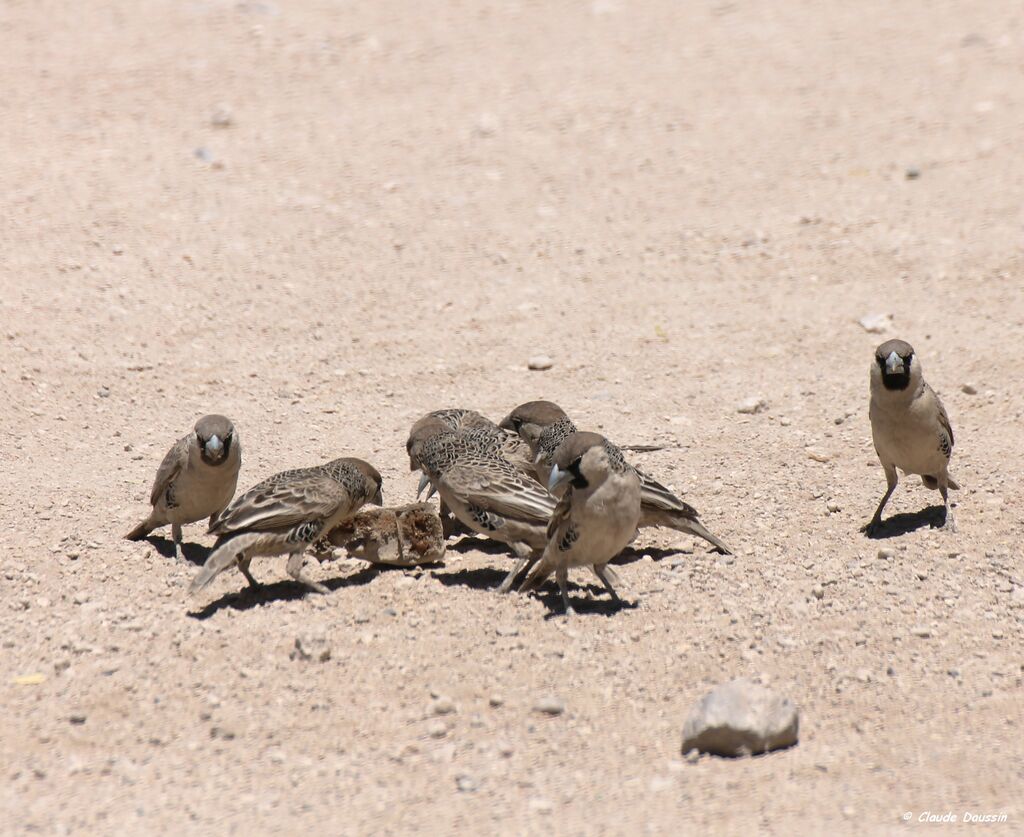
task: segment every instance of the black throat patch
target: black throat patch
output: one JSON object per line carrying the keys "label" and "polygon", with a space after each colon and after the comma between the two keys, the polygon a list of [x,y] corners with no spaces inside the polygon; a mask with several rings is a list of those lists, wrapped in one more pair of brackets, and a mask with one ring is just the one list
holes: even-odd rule
{"label": "black throat patch", "polygon": [[892,391],[899,391],[904,390],[909,386],[910,378],[910,364],[911,360],[909,358],[904,360],[904,371],[900,373],[888,373],[886,370],[886,359],[880,357],[876,359],[881,372],[882,382],[886,389]]}

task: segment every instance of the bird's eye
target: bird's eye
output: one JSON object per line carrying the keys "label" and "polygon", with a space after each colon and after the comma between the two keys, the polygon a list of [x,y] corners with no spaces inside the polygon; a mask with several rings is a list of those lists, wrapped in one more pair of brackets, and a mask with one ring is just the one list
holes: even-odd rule
{"label": "bird's eye", "polygon": [[582,459],[582,455],[573,461],[570,466],[570,470],[578,473],[581,465]]}
{"label": "bird's eye", "polygon": [[518,431],[521,427],[523,423],[522,419],[518,417],[513,417],[512,421],[514,429]]}

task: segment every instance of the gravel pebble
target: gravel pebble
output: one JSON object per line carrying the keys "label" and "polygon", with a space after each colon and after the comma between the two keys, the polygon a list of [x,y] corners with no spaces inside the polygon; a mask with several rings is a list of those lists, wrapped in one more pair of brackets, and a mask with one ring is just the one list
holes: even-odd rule
{"label": "gravel pebble", "polygon": [[713,754],[732,757],[757,754],[796,745],[798,737],[799,719],[796,707],[790,700],[763,686],[746,679],[738,679],[718,686],[706,695],[693,707],[684,725],[682,751],[685,755],[694,749]]}
{"label": "gravel pebble", "polygon": [[456,713],[456,708],[454,703],[449,697],[440,697],[432,703],[431,712],[436,715],[446,715]]}
{"label": "gravel pebble", "polygon": [[738,403],[736,407],[736,411],[741,414],[756,414],[762,412],[768,408],[768,401],[762,396],[751,396]]}
{"label": "gravel pebble", "polygon": [[530,370],[539,371],[544,371],[553,367],[553,361],[548,355],[535,355],[537,356],[530,357],[527,365]]}
{"label": "gravel pebble", "polygon": [[565,710],[564,702],[558,698],[553,696],[542,696],[533,704],[534,711],[553,716],[561,715]]}

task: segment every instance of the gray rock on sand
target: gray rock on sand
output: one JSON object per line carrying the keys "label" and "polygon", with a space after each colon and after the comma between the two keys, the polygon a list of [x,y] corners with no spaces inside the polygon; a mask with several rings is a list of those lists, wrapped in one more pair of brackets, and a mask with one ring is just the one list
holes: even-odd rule
{"label": "gray rock on sand", "polygon": [[718,686],[706,695],[694,706],[684,726],[682,749],[684,755],[692,750],[730,757],[754,755],[791,746],[797,743],[799,722],[797,709],[791,701],[758,684],[745,679],[738,679]]}

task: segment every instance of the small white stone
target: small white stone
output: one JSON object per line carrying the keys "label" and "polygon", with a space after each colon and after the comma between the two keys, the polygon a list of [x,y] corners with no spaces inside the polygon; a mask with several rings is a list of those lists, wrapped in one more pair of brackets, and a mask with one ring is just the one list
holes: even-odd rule
{"label": "small white stone", "polygon": [[858,322],[868,333],[879,334],[886,332],[892,327],[892,315],[887,313],[874,313],[862,317]]}
{"label": "small white stone", "polygon": [[805,452],[809,459],[821,463],[826,463],[830,461],[831,457],[828,453],[818,448],[810,447],[805,448]]}
{"label": "small white stone", "polygon": [[565,709],[564,702],[558,698],[553,696],[543,696],[534,703],[534,711],[553,716],[561,715]]}
{"label": "small white stone", "polygon": [[553,367],[553,361],[548,355],[535,355],[528,359],[528,369],[535,371],[544,371]]}
{"label": "small white stone", "polygon": [[436,715],[446,715],[456,713],[456,708],[454,703],[449,697],[440,697],[432,703],[431,711]]}
{"label": "small white stone", "polygon": [[752,396],[745,399],[738,404],[736,408],[737,412],[741,414],[756,414],[768,409],[768,401],[762,396]]}
{"label": "small white stone", "polygon": [[966,381],[961,387],[961,391],[965,394],[970,395],[975,395],[978,391],[975,385]]}

